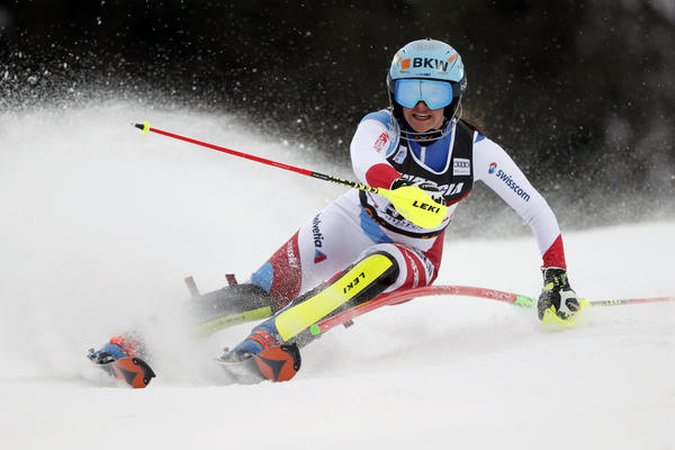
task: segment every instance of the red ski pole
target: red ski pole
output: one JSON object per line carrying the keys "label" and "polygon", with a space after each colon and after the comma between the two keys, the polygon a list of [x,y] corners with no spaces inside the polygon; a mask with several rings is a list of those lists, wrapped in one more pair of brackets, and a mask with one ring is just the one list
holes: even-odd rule
{"label": "red ski pole", "polygon": [[393,190],[371,187],[364,184],[321,173],[260,157],[170,132],[154,128],[147,121],[143,123],[131,124],[140,130],[143,135],[151,132],[231,155],[314,178],[335,183],[368,192],[385,197],[392,203],[398,212],[410,221],[424,228],[430,229],[438,227],[447,216],[447,206],[434,201],[422,190],[414,186],[406,186]]}
{"label": "red ski pole", "polygon": [[[421,297],[432,296],[462,296],[487,299],[506,303],[525,308],[531,308],[536,305],[537,299],[528,296],[492,289],[471,286],[451,285],[437,285],[401,290],[379,296],[374,299],[325,319],[321,320],[310,328],[310,334],[317,335],[324,333],[337,325],[346,323],[359,316],[384,306],[395,304]],[[675,301],[675,297],[654,297],[652,298],[615,299],[594,300],[580,299],[580,301],[591,307],[668,302]]]}

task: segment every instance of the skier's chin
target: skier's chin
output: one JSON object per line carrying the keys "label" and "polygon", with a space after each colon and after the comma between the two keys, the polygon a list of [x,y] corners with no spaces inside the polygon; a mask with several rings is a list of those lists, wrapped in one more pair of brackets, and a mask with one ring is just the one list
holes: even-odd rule
{"label": "skier's chin", "polygon": [[414,132],[422,134],[431,133],[435,131],[438,131],[438,127],[431,126],[426,124],[423,126],[408,123],[410,127]]}
{"label": "skier's chin", "polygon": [[408,120],[408,125],[414,132],[419,133],[427,133],[431,132],[436,131],[440,128],[441,124],[438,124],[431,120],[431,118],[427,119],[421,119],[413,118],[412,120]]}

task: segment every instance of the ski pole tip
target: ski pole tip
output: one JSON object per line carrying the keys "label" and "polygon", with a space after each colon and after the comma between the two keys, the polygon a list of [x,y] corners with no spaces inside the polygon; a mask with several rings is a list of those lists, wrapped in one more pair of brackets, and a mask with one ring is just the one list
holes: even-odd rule
{"label": "ski pole tip", "polygon": [[139,129],[140,131],[141,129],[141,134],[145,134],[149,133],[150,129],[150,125],[148,121],[143,121],[145,122],[141,123],[132,124],[134,127]]}

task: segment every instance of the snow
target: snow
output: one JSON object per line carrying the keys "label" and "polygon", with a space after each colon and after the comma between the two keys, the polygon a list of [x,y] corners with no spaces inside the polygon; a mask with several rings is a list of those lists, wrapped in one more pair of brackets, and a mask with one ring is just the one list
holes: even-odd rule
{"label": "snow", "polygon": [[[224,273],[249,274],[317,209],[341,192],[343,188],[153,135],[142,136],[128,124],[149,119],[154,126],[273,159],[347,177],[348,170],[327,166],[308,149],[295,149],[266,138],[262,131],[234,117],[152,110],[141,104],[105,103],[83,107],[0,114],[0,256],[0,358],[0,446],[4,449],[111,449],[126,445],[154,448],[319,449],[369,448],[561,448],[675,449],[675,434],[669,429],[675,410],[675,303],[590,308],[575,329],[555,332],[541,328],[532,311],[482,299],[434,297],[382,309],[357,319],[354,327],[335,329],[303,351],[303,369],[291,383],[223,386],[210,359],[243,337],[251,325],[243,325],[198,342],[188,338],[178,312],[188,296],[181,279],[193,274],[203,291],[222,286]],[[591,299],[645,297],[675,294],[671,259],[675,251],[675,222],[648,223],[565,233],[571,279],[578,292]],[[477,285],[535,296],[540,288],[538,251],[531,235],[512,239],[448,240],[439,283]],[[147,390],[123,389],[84,359],[85,350],[140,322],[156,350],[153,364],[160,375]]]}

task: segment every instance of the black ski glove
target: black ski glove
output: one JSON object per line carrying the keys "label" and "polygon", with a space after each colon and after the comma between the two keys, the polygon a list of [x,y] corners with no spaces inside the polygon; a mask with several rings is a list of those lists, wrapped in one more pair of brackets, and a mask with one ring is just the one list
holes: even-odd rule
{"label": "black ski glove", "polygon": [[556,267],[544,267],[542,270],[544,281],[544,286],[542,292],[539,297],[537,305],[539,319],[543,320],[545,311],[550,309],[554,313],[560,318],[565,320],[571,318],[579,309],[579,305],[576,293],[570,286],[567,274],[564,269]]}
{"label": "black ski glove", "polygon": [[435,202],[440,204],[445,205],[445,200],[443,196],[443,192],[441,190],[435,182],[422,179],[415,181],[408,180],[404,178],[398,178],[392,182],[391,190],[406,186],[415,186],[419,188],[423,191]]}

